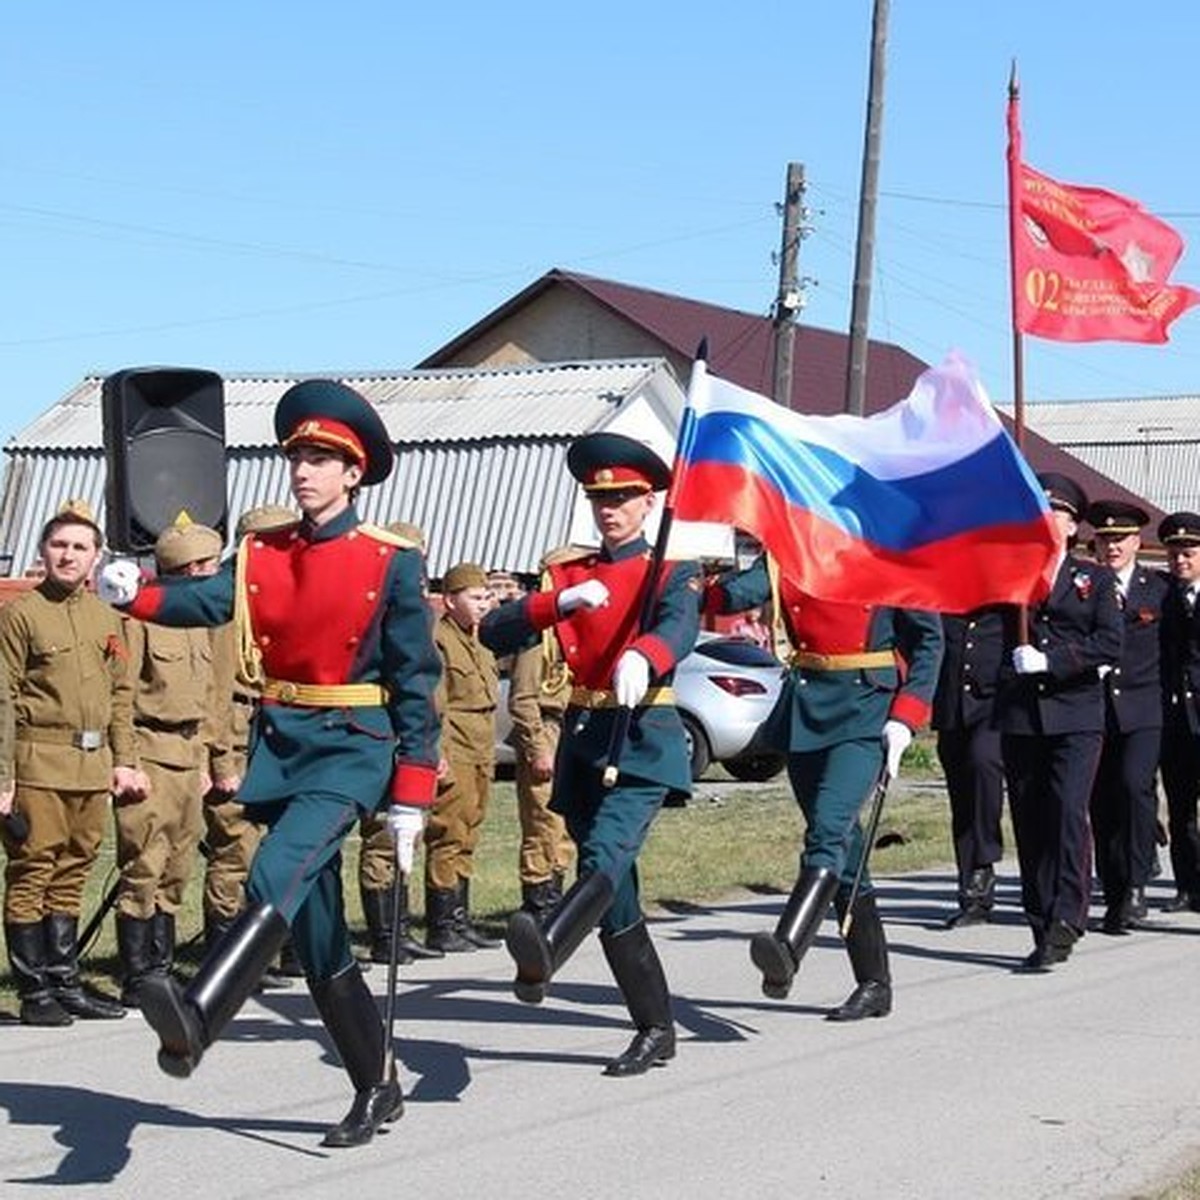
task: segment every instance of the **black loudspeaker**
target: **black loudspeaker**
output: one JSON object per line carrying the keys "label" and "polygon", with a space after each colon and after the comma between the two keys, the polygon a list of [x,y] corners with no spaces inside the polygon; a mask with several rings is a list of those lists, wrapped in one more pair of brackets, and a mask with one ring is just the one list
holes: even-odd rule
{"label": "black loudspeaker", "polygon": [[211,527],[225,537],[227,523],[224,400],[222,376],[199,368],[127,368],[104,378],[102,389],[102,419],[107,468],[106,493],[106,534],[110,547],[125,553],[141,553],[152,550],[159,533],[185,512],[193,522]]}

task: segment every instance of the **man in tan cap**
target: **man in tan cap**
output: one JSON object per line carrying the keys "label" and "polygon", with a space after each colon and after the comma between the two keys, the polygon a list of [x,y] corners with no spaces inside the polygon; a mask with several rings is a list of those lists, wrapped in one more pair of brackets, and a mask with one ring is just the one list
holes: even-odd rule
{"label": "man in tan cap", "polygon": [[449,568],[443,579],[444,614],[435,626],[434,639],[444,664],[437,698],[443,721],[443,758],[445,770],[425,833],[427,945],[443,952],[463,952],[499,946],[499,941],[486,936],[473,925],[469,916],[469,883],[473,868],[473,855],[487,808],[494,771],[495,711],[500,687],[495,657],[478,639],[479,623],[493,605],[486,573],[479,565],[463,562]]}
{"label": "man in tan cap", "polygon": [[6,853],[4,916],[8,956],[20,1002],[20,1021],[32,1025],[67,1025],[75,1018],[119,1018],[125,1011],[118,1003],[82,987],[78,958],[78,923],[85,884],[103,838],[110,796],[134,802],[144,794],[145,782],[137,768],[131,716],[132,694],[127,651],[119,616],[87,588],[104,540],[89,505],[70,500],[43,526],[38,547],[47,572],[38,585],[0,609],[0,657],[9,677],[16,731],[10,758],[0,765],[0,816],[13,814],[0,833]]}
{"label": "man in tan cap", "polygon": [[[151,785],[143,802],[116,806],[117,857],[120,879],[116,905],[118,949],[122,968],[122,1004],[137,1007],[140,988],[147,975],[168,973],[173,963],[176,919],[204,829],[201,798],[210,790],[213,749],[229,744],[229,700],[216,694],[214,668],[214,630],[199,628],[172,628],[126,617],[125,632],[135,684],[133,717],[139,762]],[[215,574],[220,562],[223,538],[213,529],[193,523],[184,515],[160,533],[154,550],[158,575],[162,581]]]}

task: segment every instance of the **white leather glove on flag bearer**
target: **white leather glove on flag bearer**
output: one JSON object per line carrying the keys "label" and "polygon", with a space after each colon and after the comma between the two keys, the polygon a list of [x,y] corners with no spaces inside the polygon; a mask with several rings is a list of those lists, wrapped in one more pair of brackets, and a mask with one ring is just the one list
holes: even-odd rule
{"label": "white leather glove on flag bearer", "polygon": [[614,673],[613,680],[615,696],[620,706],[632,708],[637,707],[643,700],[649,687],[650,665],[644,655],[634,650],[626,650],[618,660]]}
{"label": "white leather glove on flag bearer", "polygon": [[395,844],[398,870],[405,875],[410,874],[413,866],[416,846],[422,834],[425,821],[425,815],[422,809],[399,805],[391,805],[387,815],[387,825],[395,840]]}
{"label": "white leather glove on flag bearer", "polygon": [[1046,673],[1048,669],[1048,659],[1045,653],[1031,645],[1023,644],[1014,648],[1012,655],[1012,660],[1015,671],[1020,675]]}
{"label": "white leather glove on flag bearer", "polygon": [[138,565],[130,560],[116,560],[106,564],[102,569],[97,581],[97,594],[100,599],[112,605],[121,606],[130,604],[137,596],[140,586],[140,571]]}
{"label": "white leather glove on flag bearer", "polygon": [[601,581],[596,579],[589,579],[581,583],[564,588],[558,593],[556,603],[559,614],[564,616],[580,608],[594,609],[608,603],[609,593],[607,586]]}
{"label": "white leather glove on flag bearer", "polygon": [[888,776],[893,779],[898,777],[903,754],[911,742],[913,735],[907,724],[896,720],[887,720],[883,726],[882,735]]}

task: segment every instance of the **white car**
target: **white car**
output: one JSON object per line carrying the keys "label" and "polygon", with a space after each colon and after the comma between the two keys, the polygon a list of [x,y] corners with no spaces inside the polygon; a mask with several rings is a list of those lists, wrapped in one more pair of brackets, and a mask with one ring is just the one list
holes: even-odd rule
{"label": "white car", "polygon": [[[737,780],[764,781],[779,773],[785,765],[784,755],[761,747],[758,730],[775,705],[783,679],[783,666],[767,651],[747,639],[703,632],[695,648],[677,667],[674,680],[677,705],[687,738],[693,779],[700,779],[711,764],[719,761]],[[509,767],[515,761],[511,741],[511,722],[507,709],[507,678],[502,679],[496,726],[496,757],[498,766]]]}

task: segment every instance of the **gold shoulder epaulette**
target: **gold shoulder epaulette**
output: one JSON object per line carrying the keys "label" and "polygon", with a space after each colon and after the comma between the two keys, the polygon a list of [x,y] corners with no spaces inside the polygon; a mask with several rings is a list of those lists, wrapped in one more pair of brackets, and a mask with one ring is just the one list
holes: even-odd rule
{"label": "gold shoulder epaulette", "polygon": [[543,569],[551,566],[564,564],[592,556],[597,552],[594,548],[573,544],[568,544],[547,551],[542,557],[541,564]]}
{"label": "gold shoulder epaulette", "polygon": [[384,543],[408,550],[422,549],[419,543],[373,523],[362,523],[357,527],[359,532]]}

